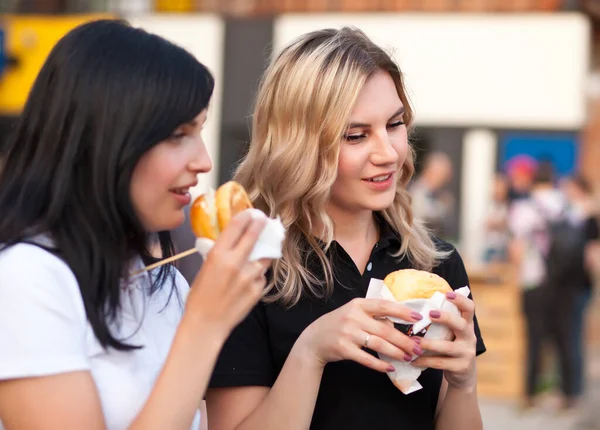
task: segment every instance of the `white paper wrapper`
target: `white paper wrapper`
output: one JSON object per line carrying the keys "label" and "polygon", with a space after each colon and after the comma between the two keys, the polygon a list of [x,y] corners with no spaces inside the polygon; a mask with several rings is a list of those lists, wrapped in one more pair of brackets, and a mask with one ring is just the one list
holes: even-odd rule
{"label": "white paper wrapper", "polygon": [[[429,299],[417,299],[404,301],[400,303],[421,314],[423,319],[413,325],[412,332],[416,334],[429,327],[424,337],[430,339],[450,340],[452,335],[451,331],[444,325],[430,322],[429,313],[432,310],[438,310],[451,312],[458,315],[459,311],[455,305],[446,299],[445,295],[437,292]],[[405,394],[409,394],[421,389],[422,387],[417,380],[423,370],[414,366],[410,363],[393,359],[383,354],[379,354],[380,358],[392,364],[395,368],[395,372],[389,372],[388,375],[396,387]],[[372,278],[370,282],[366,297],[380,299],[395,301],[392,294],[383,282],[383,280]],[[454,291],[466,297],[470,294],[469,286],[465,286]],[[412,323],[393,317],[387,317],[392,321],[400,324],[411,325]],[[413,360],[417,358],[417,356],[413,356]]]}
{"label": "white paper wrapper", "polygon": [[[272,219],[267,217],[262,211],[253,208],[246,211],[250,211],[253,217],[267,218],[267,222],[260,235],[249,257],[249,261],[255,261],[263,258],[278,259],[282,257],[282,251],[283,241],[285,237],[285,229],[279,218]],[[201,255],[205,258],[210,249],[214,246],[215,242],[206,238],[198,238],[195,243],[195,247]]]}

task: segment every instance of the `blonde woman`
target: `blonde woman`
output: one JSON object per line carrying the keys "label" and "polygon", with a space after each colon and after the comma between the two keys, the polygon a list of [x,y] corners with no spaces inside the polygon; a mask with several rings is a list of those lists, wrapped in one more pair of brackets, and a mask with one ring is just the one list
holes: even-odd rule
{"label": "blonde woman", "polygon": [[[299,38],[284,49],[267,70],[260,87],[256,105],[250,150],[234,177],[247,188],[255,205],[268,213],[280,215],[288,230],[283,259],[274,264],[265,298],[234,331],[222,351],[207,392],[209,428],[218,430],[243,429],[333,429],[474,430],[483,428],[476,393],[475,357],[486,350],[479,334],[472,301],[450,292],[448,296],[462,312],[460,318],[434,312],[431,318],[448,326],[457,336],[453,342],[423,340],[417,343],[378,318],[389,315],[415,321],[419,318],[401,305],[364,298],[371,277],[382,278],[392,271],[409,267],[433,271],[446,279],[455,290],[469,283],[460,255],[450,245],[430,236],[420,223],[413,218],[406,186],[414,172],[413,159],[406,134],[413,117],[398,67],[387,54],[356,29],[314,31]],[[421,355],[428,350],[432,356],[420,356],[413,365],[430,368],[421,374],[422,390],[406,396],[393,386],[385,372],[393,370],[391,365],[377,358],[377,352],[408,361],[411,354]]]}

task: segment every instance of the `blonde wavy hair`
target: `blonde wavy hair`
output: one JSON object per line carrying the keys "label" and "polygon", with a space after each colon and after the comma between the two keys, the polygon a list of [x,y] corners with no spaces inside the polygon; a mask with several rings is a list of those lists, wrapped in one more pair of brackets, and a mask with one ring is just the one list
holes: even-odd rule
{"label": "blonde wavy hair", "polygon": [[[275,262],[264,300],[270,302],[278,301],[292,307],[306,293],[322,299],[332,293],[334,282],[332,267],[326,253],[334,238],[334,223],[325,210],[337,173],[340,147],[352,109],[365,82],[375,71],[383,70],[391,75],[405,110],[404,122],[410,126],[413,115],[404,87],[401,71],[389,55],[358,29],[346,27],[338,30],[326,29],[302,35],[282,50],[265,72],[259,88],[253,118],[252,135],[248,153],[238,167],[233,178],[246,188],[254,205],[271,216],[279,215],[287,231],[283,249],[283,258]],[[414,173],[414,155],[411,149],[398,175],[397,191],[393,204],[380,214],[402,238],[402,245],[396,256],[409,258],[416,269],[429,270],[447,254],[436,248],[428,231],[413,216],[410,197],[406,188]],[[307,258],[312,252],[317,256],[323,271],[324,280],[307,267]]]}

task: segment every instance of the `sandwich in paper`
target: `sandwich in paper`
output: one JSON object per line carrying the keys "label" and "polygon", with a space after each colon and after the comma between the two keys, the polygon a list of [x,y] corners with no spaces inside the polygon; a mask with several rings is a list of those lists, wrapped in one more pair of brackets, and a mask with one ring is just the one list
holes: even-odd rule
{"label": "sandwich in paper", "polygon": [[[445,280],[436,274],[413,269],[403,269],[388,274],[384,280],[371,279],[366,297],[390,300],[400,303],[421,314],[423,319],[414,324],[397,318],[388,318],[395,323],[395,327],[409,336],[417,336],[434,339],[447,340],[453,340],[453,333],[446,326],[432,322],[429,317],[429,311],[434,310],[447,311],[459,314],[457,307],[451,302],[446,300],[446,292],[454,291]],[[403,361],[395,360],[380,353],[380,358],[391,363],[396,370],[387,374],[397,388],[405,394],[409,394],[423,388],[417,380],[423,370]],[[470,292],[468,286],[455,290],[457,294],[468,296]]]}

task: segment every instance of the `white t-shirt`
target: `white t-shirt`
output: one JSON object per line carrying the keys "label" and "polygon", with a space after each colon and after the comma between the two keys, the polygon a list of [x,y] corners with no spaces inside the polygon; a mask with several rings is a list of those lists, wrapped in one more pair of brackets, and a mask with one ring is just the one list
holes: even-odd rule
{"label": "white t-shirt", "polygon": [[514,202],[509,215],[509,228],[514,237],[521,239],[525,242],[525,253],[520,271],[521,286],[527,289],[538,287],[545,278],[546,270],[545,256],[550,246],[550,239],[547,232],[547,222],[558,219],[565,214],[568,206],[566,198],[560,190],[554,189],[535,190],[529,198]]}
{"label": "white t-shirt", "polygon": [[[110,325],[113,335],[129,344],[143,345],[142,349],[128,351],[104,350],[96,339],[87,318],[76,278],[68,266],[59,258],[35,245],[19,244],[0,252],[0,380],[6,379],[41,376],[84,370],[90,371],[98,389],[107,429],[124,429],[128,427],[144,405],[165,362],[178,325],[181,319],[189,285],[175,268],[175,282],[179,295],[174,292],[166,304],[172,285],[166,285],[152,295],[148,293],[151,275],[147,273],[136,277],[123,287],[121,324]],[[198,411],[192,428],[199,429],[200,415]],[[134,266],[142,268],[142,263],[140,258]]]}

